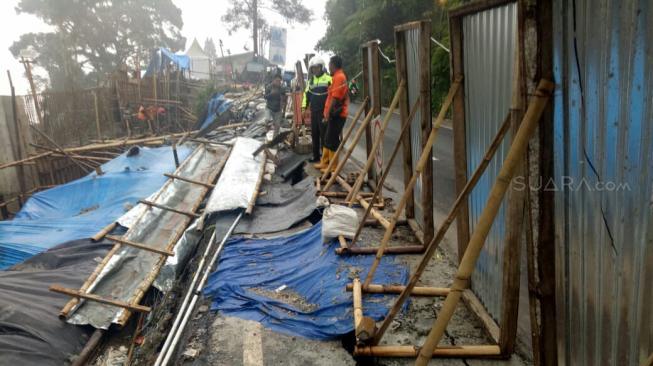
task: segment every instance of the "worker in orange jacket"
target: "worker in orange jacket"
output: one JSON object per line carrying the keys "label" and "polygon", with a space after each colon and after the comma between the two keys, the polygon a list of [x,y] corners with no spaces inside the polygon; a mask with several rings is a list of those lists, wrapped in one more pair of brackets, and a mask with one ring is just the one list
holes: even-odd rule
{"label": "worker in orange jacket", "polygon": [[332,172],[338,164],[338,159],[336,151],[340,144],[340,136],[346,121],[348,115],[349,99],[349,94],[347,78],[342,68],[343,62],[340,56],[335,55],[331,57],[328,65],[332,78],[332,82],[328,89],[327,99],[325,105],[323,118],[327,125],[324,143],[326,158],[322,160],[318,166],[324,173],[332,160]]}

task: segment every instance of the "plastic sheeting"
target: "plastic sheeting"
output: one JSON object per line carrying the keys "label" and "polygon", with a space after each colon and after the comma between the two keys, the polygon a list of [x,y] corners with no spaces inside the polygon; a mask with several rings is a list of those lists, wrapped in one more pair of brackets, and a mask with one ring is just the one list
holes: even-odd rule
{"label": "plastic sheeting", "polygon": [[224,113],[230,108],[234,101],[228,99],[222,94],[215,94],[209,101],[208,103],[206,116],[203,121],[199,129],[200,131],[205,129],[211,125],[218,117]]}
{"label": "plastic sheeting", "polygon": [[[259,322],[272,330],[287,334],[322,340],[335,338],[353,330],[353,306],[351,293],[345,290],[346,284],[351,282],[355,273],[364,278],[373,260],[374,256],[352,256],[342,257],[335,254],[336,241],[324,246],[321,242],[321,223],[307,230],[291,236],[274,239],[232,239],[226,245],[220,259],[217,271],[211,274],[203,294],[213,298],[212,309],[221,311],[225,314]],[[407,269],[390,257],[384,256],[375,275],[376,282],[391,284],[406,284],[408,277]],[[396,296],[380,295],[365,295],[364,302],[365,315],[379,320],[385,315]],[[295,300],[279,301],[285,295]],[[276,294],[269,297],[261,294]]]}
{"label": "plastic sheeting", "polygon": [[[82,178],[33,195],[26,203],[13,220],[0,221],[0,269],[10,266],[56,245],[75,239],[89,238],[105,226],[114,221],[139,200],[153,193],[168,179],[162,173],[169,173],[175,170],[173,155],[170,147],[140,148],[138,154],[129,157],[124,154],[102,165],[103,175],[99,176],[94,172]],[[180,159],[184,159],[190,152],[189,148],[180,145],[178,152]]]}
{"label": "plastic sheeting", "polygon": [[254,195],[260,171],[263,169],[262,159],[265,159],[265,154],[261,153],[254,157],[253,152],[263,144],[255,139],[237,137],[228,160],[221,174],[220,178],[208,200],[205,211],[208,214],[221,211],[230,211],[239,208],[246,208]]}
{"label": "plastic sheeting", "polygon": [[57,284],[70,288],[79,288],[97,265],[95,259],[103,257],[114,244],[108,241],[94,243],[89,238],[63,244],[31,258],[24,262],[4,271],[0,271],[0,365],[67,365],[72,357],[80,352],[93,330],[89,327],[81,327],[68,324],[57,317],[58,311],[70,300],[68,296],[48,291],[50,285]]}
{"label": "plastic sheeting", "polygon": [[174,53],[168,49],[162,47],[154,50],[151,54],[151,59],[144,76],[151,76],[155,72],[160,72],[167,63],[172,63],[177,66],[181,70],[190,70],[190,57],[186,55],[179,55]]}

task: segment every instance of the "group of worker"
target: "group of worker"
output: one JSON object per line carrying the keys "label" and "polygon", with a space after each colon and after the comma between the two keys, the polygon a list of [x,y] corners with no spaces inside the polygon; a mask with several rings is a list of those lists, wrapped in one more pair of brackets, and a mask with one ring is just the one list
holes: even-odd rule
{"label": "group of worker", "polygon": [[[343,62],[341,57],[336,55],[330,58],[327,71],[324,60],[317,55],[309,60],[309,77],[302,101],[302,114],[307,121],[310,117],[311,125],[312,149],[313,156],[311,162],[315,163],[314,167],[324,173],[329,166],[334,171],[338,164],[338,159],[336,151],[340,143],[340,136],[347,119],[350,94],[346,75],[343,70]],[[277,73],[266,87],[265,92],[265,98],[267,102],[268,118],[272,123],[274,131],[273,135],[277,137],[282,119],[283,105],[287,91],[283,88],[281,75]]]}
{"label": "group of worker", "polygon": [[330,165],[332,171],[338,166],[338,157],[335,152],[340,144],[340,136],[348,115],[349,97],[349,89],[346,75],[343,70],[343,62],[341,57],[337,55],[330,57],[327,74],[324,62],[319,56],[314,56],[309,62],[309,79],[304,94],[302,109],[306,116],[310,110],[312,148],[314,167],[321,170],[323,174]]}

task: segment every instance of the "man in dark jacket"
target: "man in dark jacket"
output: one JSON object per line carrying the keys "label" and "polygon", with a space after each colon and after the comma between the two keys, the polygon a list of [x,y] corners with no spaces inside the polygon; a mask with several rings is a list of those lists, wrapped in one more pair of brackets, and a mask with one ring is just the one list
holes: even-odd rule
{"label": "man in dark jacket", "polygon": [[276,74],[271,83],[266,86],[265,93],[267,117],[268,121],[272,121],[274,128],[273,138],[277,136],[279,132],[281,123],[283,119],[283,109],[285,102],[286,92],[285,88],[281,84],[282,78],[280,74]]}

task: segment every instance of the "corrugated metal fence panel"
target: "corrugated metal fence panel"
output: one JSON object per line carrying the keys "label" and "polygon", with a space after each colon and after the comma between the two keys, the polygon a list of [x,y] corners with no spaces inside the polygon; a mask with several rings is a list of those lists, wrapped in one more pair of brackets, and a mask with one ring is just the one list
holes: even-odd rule
{"label": "corrugated metal fence panel", "polygon": [[[421,69],[419,60],[420,28],[413,28],[405,31],[406,55],[407,78],[408,104],[410,106],[414,105],[420,93],[420,81]],[[417,163],[422,152],[422,146],[421,109],[418,109],[411,123],[410,131],[412,160],[412,172],[416,170]],[[423,228],[424,222],[422,203],[422,179],[417,179],[413,193],[415,205],[415,219]]]}
{"label": "corrugated metal fence panel", "polygon": [[[517,30],[517,3],[511,3],[474,14],[465,16],[462,21],[463,31],[463,56],[465,81],[465,107],[467,172],[470,177],[482,160],[484,154],[509,112],[511,102],[513,69]],[[505,235],[505,205],[502,205],[488,236],[472,277],[472,288],[492,316],[499,322],[502,288],[502,264]],[[505,139],[469,197],[469,209],[470,231],[473,231],[501,167],[509,146],[509,139]]]}
{"label": "corrugated metal fence panel", "polygon": [[[558,84],[555,100],[556,252],[556,283],[560,365],[639,365],[653,350],[652,328],[653,224],[652,204],[653,174],[653,7],[650,0],[555,0],[554,5],[554,76]],[[574,4],[576,19],[576,31],[574,31]]]}

